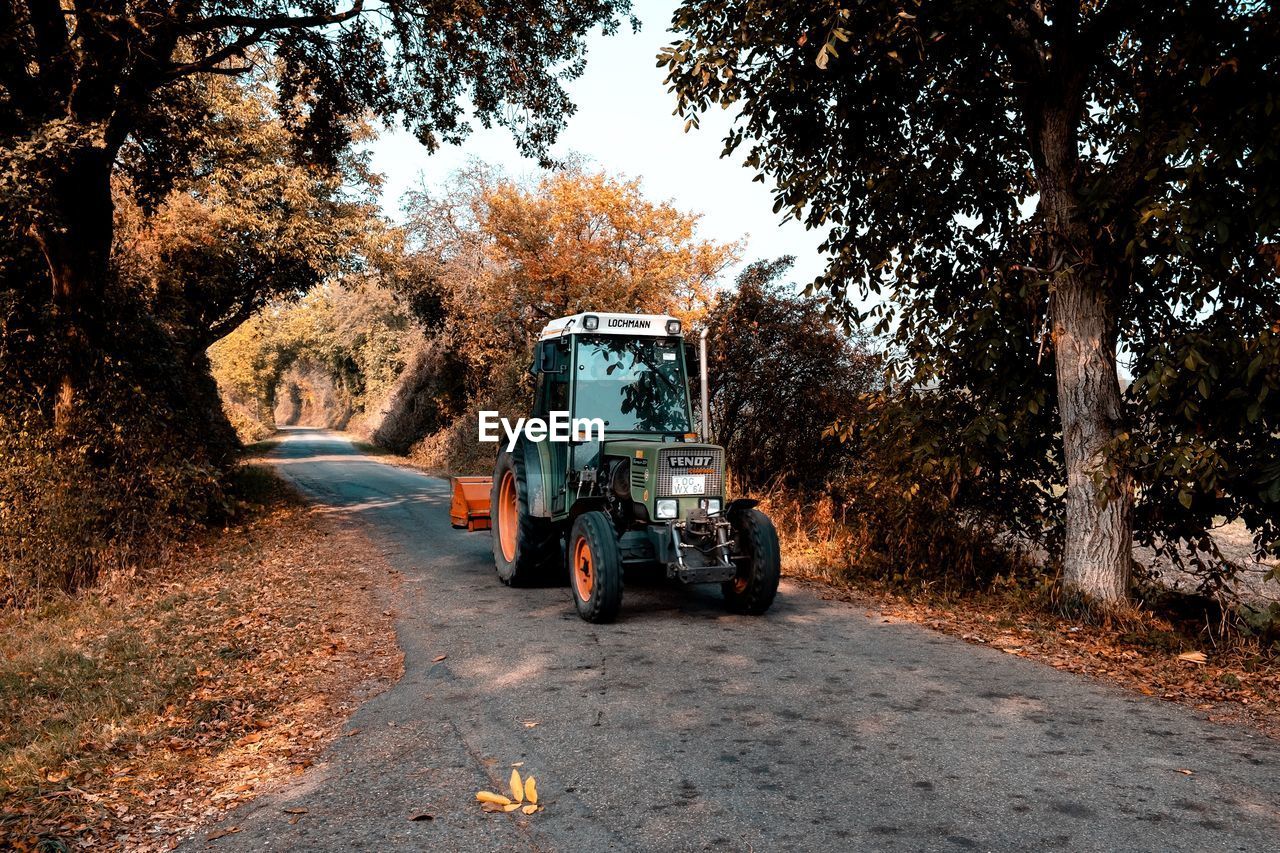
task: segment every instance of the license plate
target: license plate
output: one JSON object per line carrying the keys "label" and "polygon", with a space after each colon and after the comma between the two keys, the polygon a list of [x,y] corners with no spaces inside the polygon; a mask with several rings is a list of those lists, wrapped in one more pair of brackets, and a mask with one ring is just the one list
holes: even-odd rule
{"label": "license plate", "polygon": [[671,479],[672,494],[677,496],[688,495],[701,495],[705,493],[706,485],[706,475],[702,474],[694,475],[673,475]]}

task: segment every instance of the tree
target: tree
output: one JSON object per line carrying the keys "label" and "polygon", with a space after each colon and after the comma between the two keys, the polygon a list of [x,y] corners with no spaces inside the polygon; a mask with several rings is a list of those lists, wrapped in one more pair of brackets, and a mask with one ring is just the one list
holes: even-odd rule
{"label": "tree", "polygon": [[736,247],[701,239],[695,233],[699,217],[645,198],[639,182],[574,168],[550,174],[529,186],[494,176],[482,167],[459,177],[443,202],[419,192],[407,199],[408,228],[421,274],[402,289],[413,305],[428,306],[427,315],[437,312],[459,355],[480,385],[489,380],[493,368],[523,357],[543,326],[553,318],[587,310],[669,313],[691,320],[701,317],[711,302],[711,283],[735,257]]}
{"label": "tree", "polygon": [[[710,339],[708,374],[712,436],[726,449],[737,489],[745,493],[780,483],[809,496],[819,494],[842,468],[849,451],[828,430],[834,421],[850,418],[863,406],[862,397],[875,389],[879,375],[878,361],[859,340],[846,335],[825,315],[822,299],[795,295],[794,287],[778,283],[794,261],[788,257],[751,264],[738,276],[734,290],[722,292],[706,318]],[[786,429],[779,429],[780,418],[786,422]]]}
{"label": "tree", "polygon": [[358,272],[378,260],[392,232],[380,217],[372,191],[378,180],[368,172],[363,157],[347,155],[328,169],[298,160],[292,147],[296,138],[279,118],[276,98],[270,86],[211,77],[201,86],[210,123],[185,146],[186,174],[166,182],[172,188],[161,200],[149,202],[132,185],[117,191],[116,266],[141,291],[154,294],[155,310],[169,311],[176,332],[193,356],[199,358],[210,345],[227,335],[272,301],[298,298],[322,282]]}
{"label": "tree", "polygon": [[568,0],[553,5],[503,0],[418,0],[366,6],[364,0],[322,0],[301,5],[275,0],[178,0],[76,0],[68,6],[54,0],[5,0],[0,5],[0,191],[10,196],[21,219],[15,224],[34,235],[49,269],[52,305],[65,351],[54,407],[57,422],[66,429],[102,331],[113,230],[112,174],[123,145],[140,130],[161,124],[169,93],[181,96],[184,81],[204,75],[250,75],[262,61],[278,60],[280,101],[287,123],[298,131],[299,152],[318,162],[331,161],[350,141],[349,119],[370,110],[386,119],[403,121],[428,148],[463,137],[469,128],[459,101],[465,97],[484,126],[496,122],[512,127],[523,151],[542,156],[572,108],[561,84],[582,72],[582,36],[594,25],[616,28],[616,14],[628,10],[627,0]]}
{"label": "tree", "polygon": [[[1128,592],[1136,489],[1149,501],[1173,490],[1188,511],[1178,514],[1139,504],[1143,541],[1213,546],[1206,533],[1216,511],[1253,523],[1258,549],[1276,548],[1280,474],[1261,460],[1275,456],[1278,410],[1276,266],[1266,247],[1280,240],[1280,202],[1275,191],[1280,160],[1276,14],[1267,3],[1193,0],[1154,7],[1125,0],[1098,2],[867,2],[847,5],[688,0],[675,14],[673,28],[686,36],[661,53],[681,112],[692,124],[713,104],[737,106],[740,119],[726,139],[725,154],[745,148],[746,163],[774,181],[776,208],[826,231],[831,263],[818,283],[836,296],[889,294],[867,313],[849,309],[851,319],[872,319],[910,355],[901,380],[1003,402],[955,431],[990,436],[1022,427],[1043,430],[1044,417],[1057,412],[1066,486],[1063,579],[1068,587],[1101,603],[1119,602]],[[1195,410],[1219,394],[1233,399],[1223,417],[1200,423]],[[1129,354],[1141,381],[1122,395],[1116,354]],[[1194,342],[1225,332],[1232,344],[1214,349]],[[1244,452],[1217,452],[1241,435],[1249,436]],[[1227,378],[1246,374],[1248,382],[1227,388]]]}

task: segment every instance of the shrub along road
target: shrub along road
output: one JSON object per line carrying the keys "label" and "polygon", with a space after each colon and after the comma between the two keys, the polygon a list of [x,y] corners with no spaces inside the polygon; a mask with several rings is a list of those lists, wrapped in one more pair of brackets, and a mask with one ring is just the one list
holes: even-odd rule
{"label": "shrub along road", "polygon": [[[455,850],[897,849],[1260,850],[1280,836],[1280,746],[1251,731],[1211,724],[1186,709],[1124,692],[909,624],[888,621],[786,584],[772,612],[760,618],[727,615],[714,593],[653,584],[628,587],[618,624],[597,627],[578,620],[565,588],[514,590],[501,586],[493,572],[489,535],[451,530],[446,482],[363,456],[335,433],[291,429],[274,453],[281,471],[343,522],[360,525],[403,577],[396,624],[406,663],[402,682],[358,709],[345,736],[297,784],[236,810],[192,848],[345,850],[419,846]],[[500,790],[516,762],[537,778],[545,810],[532,816],[482,813],[473,795],[479,789]]]}

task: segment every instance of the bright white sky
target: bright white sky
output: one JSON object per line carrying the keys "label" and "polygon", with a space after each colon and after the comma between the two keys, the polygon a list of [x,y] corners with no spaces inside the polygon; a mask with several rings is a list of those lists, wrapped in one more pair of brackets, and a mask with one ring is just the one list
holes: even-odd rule
{"label": "bright white sky", "polygon": [[[635,0],[635,11],[643,26],[634,35],[627,24],[613,37],[591,36],[585,75],[568,87],[578,111],[569,121],[552,153],[559,159],[575,153],[611,173],[640,179],[649,198],[670,201],[683,210],[702,214],[700,236],[726,243],[744,238],[743,263],[791,254],[796,256],[792,279],[804,285],[821,272],[825,264],[817,250],[822,235],[794,222],[783,223],[772,211],[773,200],[767,185],[751,181],[755,171],[740,166],[741,158],[721,159],[722,140],[729,125],[728,114],[717,110],[705,117],[701,128],[684,134],[682,121],[671,114],[676,101],[663,85],[664,71],[656,67],[656,53],[675,38],[667,29],[677,0]],[[537,173],[537,164],[520,156],[505,129],[477,130],[461,147],[446,146],[431,156],[406,132],[387,132],[372,147],[374,169],[386,175],[382,205],[389,215],[398,217],[400,195],[421,178],[430,186],[439,184],[473,157],[496,165],[515,177]],[[724,283],[730,282],[738,267],[725,274]]]}

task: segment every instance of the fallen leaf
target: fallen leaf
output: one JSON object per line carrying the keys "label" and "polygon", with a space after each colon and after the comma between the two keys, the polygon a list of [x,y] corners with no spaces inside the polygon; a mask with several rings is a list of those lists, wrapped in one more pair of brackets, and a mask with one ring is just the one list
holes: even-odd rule
{"label": "fallen leaf", "polygon": [[534,813],[540,809],[536,804],[527,804],[522,809],[523,814],[530,815]]}
{"label": "fallen leaf", "polygon": [[513,768],[511,774],[509,781],[509,785],[514,802],[519,803],[524,800],[524,786],[518,769]]}
{"label": "fallen leaf", "polygon": [[538,794],[536,786],[536,779],[532,776],[528,776],[525,781],[524,791],[525,797],[529,803],[536,805],[538,802]]}
{"label": "fallen leaf", "polygon": [[308,809],[301,807],[291,807],[283,809],[283,812],[287,814],[299,815],[308,813]]}
{"label": "fallen leaf", "polygon": [[206,836],[206,840],[211,841],[242,831],[239,826],[233,826],[228,828],[214,832]]}
{"label": "fallen leaf", "polygon": [[1194,772],[1191,770],[1183,768],[1176,768],[1174,772],[1189,776],[1194,775]]}
{"label": "fallen leaf", "polygon": [[511,812],[520,807],[520,803],[510,803],[510,804],[503,806],[503,812]]}
{"label": "fallen leaf", "polygon": [[505,809],[503,805],[491,802],[484,802],[481,807],[483,812],[490,813],[501,812]]}
{"label": "fallen leaf", "polygon": [[479,791],[476,795],[477,800],[482,802],[500,805],[504,806],[511,803],[511,799],[503,795],[487,791]]}
{"label": "fallen leaf", "polygon": [[345,733],[345,737],[351,737],[357,735],[361,732],[361,728],[355,728]]}
{"label": "fallen leaf", "polygon": [[447,658],[447,654],[441,654],[433,658],[432,662],[435,663],[441,662]]}
{"label": "fallen leaf", "polygon": [[523,725],[527,728],[531,728],[536,727],[539,723],[536,721],[524,721]]}
{"label": "fallen leaf", "polygon": [[1203,652],[1197,651],[1192,652],[1186,652],[1182,653],[1177,656],[1178,660],[1202,664],[1207,662],[1207,657]]}

